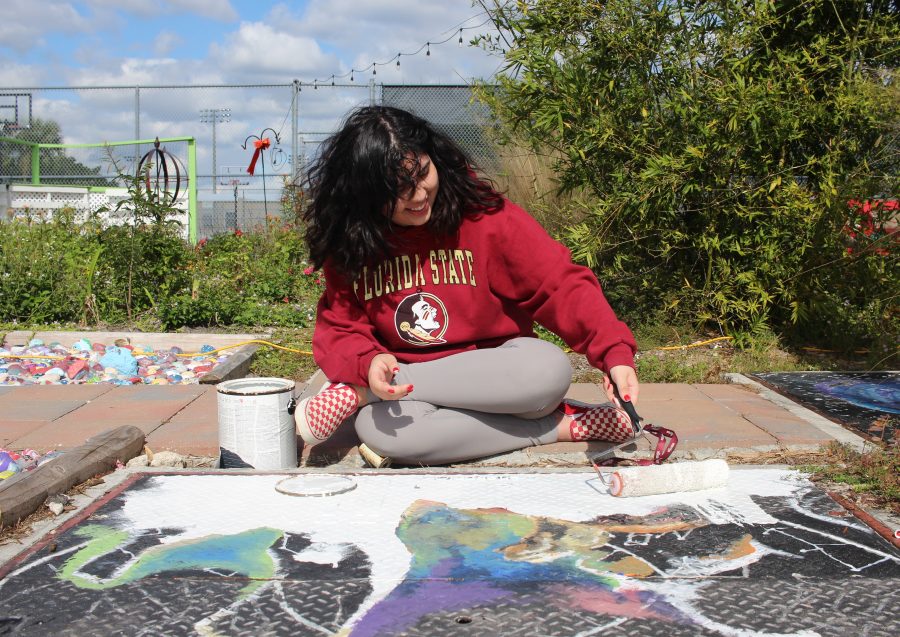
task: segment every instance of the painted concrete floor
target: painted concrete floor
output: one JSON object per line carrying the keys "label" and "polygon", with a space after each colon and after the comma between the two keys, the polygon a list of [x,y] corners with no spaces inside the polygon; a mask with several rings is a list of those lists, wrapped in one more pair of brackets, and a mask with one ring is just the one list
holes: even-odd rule
{"label": "painted concrete floor", "polygon": [[900,572],[900,553],[797,472],[774,468],[732,469],[727,487],[699,492],[613,499],[593,471],[300,473],[308,488],[318,479],[350,490],[332,496],[297,497],[278,492],[285,475],[241,473],[171,474],[137,473],[0,570],[0,634],[19,635],[479,635],[840,635],[900,635],[900,614],[894,593]]}

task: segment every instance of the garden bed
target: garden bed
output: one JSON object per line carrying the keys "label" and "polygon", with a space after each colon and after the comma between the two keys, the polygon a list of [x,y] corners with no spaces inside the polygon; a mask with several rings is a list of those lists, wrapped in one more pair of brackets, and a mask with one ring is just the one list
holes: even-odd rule
{"label": "garden bed", "polygon": [[75,384],[106,382],[116,384],[212,384],[246,375],[257,347],[253,342],[267,336],[258,334],[242,334],[40,331],[21,330],[4,334],[0,354],[0,385]]}

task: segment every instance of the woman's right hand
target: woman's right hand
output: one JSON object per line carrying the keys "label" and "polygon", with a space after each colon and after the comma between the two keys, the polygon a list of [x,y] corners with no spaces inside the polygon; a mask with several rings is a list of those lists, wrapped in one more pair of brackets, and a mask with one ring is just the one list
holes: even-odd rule
{"label": "woman's right hand", "polygon": [[413,385],[404,385],[396,386],[391,384],[395,374],[399,371],[398,362],[394,355],[387,353],[383,353],[375,356],[371,361],[368,372],[368,379],[369,391],[383,400],[397,400],[409,394],[413,390]]}

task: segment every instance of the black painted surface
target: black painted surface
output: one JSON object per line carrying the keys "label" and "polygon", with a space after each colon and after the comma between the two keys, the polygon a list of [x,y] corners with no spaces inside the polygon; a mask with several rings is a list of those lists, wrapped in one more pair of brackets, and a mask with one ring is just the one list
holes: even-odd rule
{"label": "black painted surface", "polygon": [[758,373],[751,376],[773,390],[838,423],[848,426],[865,436],[890,442],[900,437],[896,432],[900,426],[900,373],[886,371],[882,372],[786,372]]}
{"label": "black painted surface", "polygon": [[[706,516],[719,504],[711,497],[704,509],[680,504],[643,516],[614,515],[592,520],[598,528],[615,528],[603,549],[612,549],[610,560],[636,556],[659,574],[634,580],[637,592],[607,587],[578,578],[578,567],[556,572],[569,575],[525,580],[472,571],[462,578],[430,579],[408,575],[383,602],[398,602],[406,617],[389,630],[350,631],[349,635],[568,635],[587,634],[704,636],[736,634],[739,630],[781,634],[860,635],[892,637],[900,633],[900,610],[894,602],[896,582],[900,580],[900,553],[849,514],[817,487],[801,487],[796,497],[755,497],[754,502],[776,520],[769,524],[710,524]],[[239,574],[218,569],[184,569],[153,574],[102,591],[79,587],[57,576],[85,539],[75,532],[89,523],[118,529],[125,495],[118,495],[77,526],[29,558],[0,583],[0,635],[201,635],[197,625],[215,635],[319,635],[336,633],[372,592],[370,556],[351,546],[336,565],[296,560],[295,556],[311,545],[305,534],[286,532],[267,549],[277,565],[276,573],[249,596],[243,592],[251,581]],[[162,528],[138,532],[80,569],[82,575],[107,579],[122,571],[133,557],[147,553],[181,530]],[[692,575],[691,564],[733,560],[736,566],[709,576]],[[563,538],[569,530],[565,521],[542,519],[539,538]],[[468,586],[481,586],[492,595],[461,606],[457,591]],[[732,552],[751,543],[766,555],[744,563]],[[681,525],[681,530],[641,532],[642,528],[663,528],[666,524]],[[138,480],[128,490],[149,488],[150,477]],[[568,595],[582,595],[578,606]]]}

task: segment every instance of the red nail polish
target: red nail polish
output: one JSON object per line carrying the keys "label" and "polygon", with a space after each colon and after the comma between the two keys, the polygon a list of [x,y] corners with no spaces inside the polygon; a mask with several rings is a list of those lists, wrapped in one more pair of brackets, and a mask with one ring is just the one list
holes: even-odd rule
{"label": "red nail polish", "polygon": [[386,391],[391,394],[395,393],[395,390],[392,388],[390,388]]}
{"label": "red nail polish", "polygon": [[413,391],[414,387],[412,384],[410,384],[407,391],[408,393]]}
{"label": "red nail polish", "polygon": [[399,367],[396,367],[391,370],[396,374],[398,371],[399,373]]}
{"label": "red nail polish", "polygon": [[626,401],[630,401],[630,396],[628,395],[624,395],[623,398]]}

